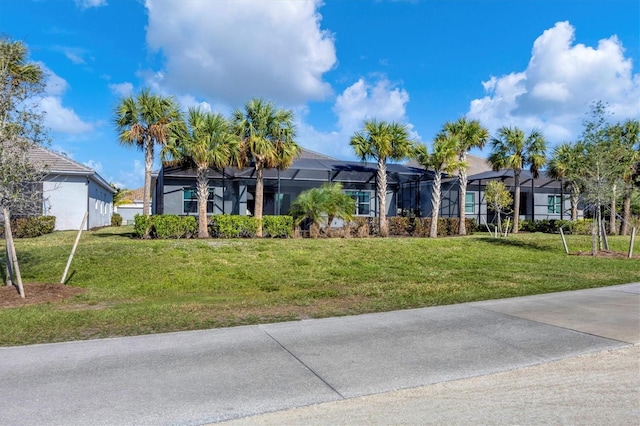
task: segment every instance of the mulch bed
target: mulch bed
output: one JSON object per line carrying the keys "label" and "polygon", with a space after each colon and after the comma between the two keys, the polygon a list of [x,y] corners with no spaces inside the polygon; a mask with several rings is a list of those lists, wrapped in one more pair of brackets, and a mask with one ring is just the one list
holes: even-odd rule
{"label": "mulch bed", "polygon": [[[628,258],[628,253],[619,252],[611,251],[601,250],[597,252],[597,257],[606,258]],[[577,251],[579,252],[570,253],[571,255],[582,256],[592,256],[592,251]],[[633,254],[632,259],[640,259],[640,255]]]}
{"label": "mulch bed", "polygon": [[24,283],[23,286],[25,294],[25,298],[21,299],[16,287],[3,285],[0,286],[0,309],[47,303],[49,302],[53,303],[73,297],[85,291],[82,288],[69,286],[61,284],[41,283]]}

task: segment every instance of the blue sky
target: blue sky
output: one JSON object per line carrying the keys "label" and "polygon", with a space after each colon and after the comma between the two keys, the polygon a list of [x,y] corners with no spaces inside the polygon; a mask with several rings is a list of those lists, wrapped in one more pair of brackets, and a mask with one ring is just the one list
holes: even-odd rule
{"label": "blue sky", "polygon": [[342,159],[354,159],[348,140],[366,118],[403,121],[411,127],[414,137],[428,144],[444,123],[464,115],[478,119],[492,132],[502,126],[518,126],[527,131],[538,128],[552,145],[577,138],[590,102],[607,101],[616,120],[640,117],[640,3],[636,0],[485,0],[419,0],[407,1],[367,0],[272,0],[0,0],[0,32],[28,43],[32,60],[41,64],[48,73],[47,95],[41,100],[54,149],[96,169],[107,180],[127,189],[143,186],[142,152],[119,145],[113,123],[113,110],[120,97],[149,86],[157,92],[175,96],[183,108],[198,106],[227,114],[253,97],[261,97],[295,111],[300,145]]}

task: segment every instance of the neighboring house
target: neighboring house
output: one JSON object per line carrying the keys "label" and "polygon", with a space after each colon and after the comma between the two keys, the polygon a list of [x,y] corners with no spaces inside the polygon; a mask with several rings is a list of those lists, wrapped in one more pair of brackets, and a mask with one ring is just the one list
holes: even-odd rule
{"label": "neighboring house", "polygon": [[113,195],[116,191],[101,176],[92,169],[65,156],[37,146],[30,151],[30,160],[39,167],[43,167],[47,174],[43,180],[43,205],[42,214],[56,217],[56,230],[65,230],[78,229],[82,222],[84,214],[89,213],[84,229],[88,229],[110,225],[113,208]]}
{"label": "neighboring house", "polygon": [[[340,182],[346,192],[356,200],[355,215],[376,217],[379,211],[376,194],[377,163],[370,163],[342,161],[304,149],[299,159],[295,160],[290,168],[280,171],[273,169],[264,171],[264,215],[287,214],[291,204],[302,191],[318,186],[326,182]],[[424,170],[414,161],[404,164],[387,164],[387,202],[386,211],[388,216],[410,216],[431,217],[433,172]],[[208,214],[228,214],[251,215],[254,207],[255,179],[255,170],[251,168],[242,169],[226,168],[220,172],[209,171],[210,191],[207,209]],[[569,194],[564,191],[560,182],[547,177],[545,172],[540,172],[540,178],[533,179],[530,172],[524,170],[521,175],[521,219],[570,219],[570,207]],[[157,214],[197,215],[197,197],[195,187],[195,174],[193,170],[177,167],[164,167],[157,173],[153,193],[152,211]],[[480,225],[494,221],[493,213],[487,210],[484,189],[489,180],[501,180],[513,194],[514,189],[513,172],[509,170],[494,172],[486,159],[468,154],[468,182],[465,206],[467,217],[475,219]],[[459,217],[459,187],[457,175],[444,177],[442,184],[440,217]]]}
{"label": "neighboring house", "polygon": [[[567,220],[571,218],[571,210],[570,193],[565,190],[561,181],[549,177],[545,171],[540,171],[538,178],[534,178],[530,171],[522,170],[520,177],[520,220],[562,219]],[[484,195],[484,190],[488,182],[492,180],[501,180],[514,197],[515,187],[513,170],[501,170],[499,171],[489,171],[469,176],[469,183],[467,189],[466,209],[468,217],[475,217],[479,224],[490,223],[494,220],[494,212],[488,211]],[[583,211],[578,209],[578,217],[583,217]]]}
{"label": "neighboring house", "polygon": [[144,188],[139,188],[134,190],[130,190],[125,196],[125,201],[122,203],[114,207],[114,212],[120,214],[124,224],[133,224],[135,219],[136,214],[143,215],[143,194]]}

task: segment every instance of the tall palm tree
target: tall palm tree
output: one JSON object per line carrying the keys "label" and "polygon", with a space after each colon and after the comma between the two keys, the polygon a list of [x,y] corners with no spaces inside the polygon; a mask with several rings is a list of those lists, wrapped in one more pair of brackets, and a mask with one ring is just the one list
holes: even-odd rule
{"label": "tall palm tree", "polygon": [[571,220],[577,220],[578,206],[581,191],[580,187],[579,178],[584,161],[584,147],[582,143],[577,143],[573,145],[569,143],[564,143],[555,147],[548,163],[548,175],[555,179],[564,181],[568,187],[571,193],[570,197],[571,205]]}
{"label": "tall palm tree", "polygon": [[207,215],[207,205],[209,194],[209,182],[208,173],[210,169],[219,170],[229,165],[237,145],[237,138],[233,132],[229,121],[220,114],[204,112],[198,108],[189,108],[187,120],[183,128],[176,130],[172,136],[179,153],[177,159],[187,164],[196,171],[196,191],[198,199],[198,238],[205,238],[209,237]]}
{"label": "tall palm tree", "polygon": [[143,197],[143,215],[150,215],[151,190],[151,175],[154,159],[154,145],[165,145],[173,128],[180,125],[181,115],[177,104],[172,97],[166,97],[151,93],[150,88],[144,88],[135,98],[131,96],[122,98],[115,109],[115,124],[119,134],[118,138],[121,144],[127,146],[135,146],[144,152],[145,164],[145,175]]}
{"label": "tall palm tree", "polygon": [[[3,36],[0,39],[0,77],[3,79],[0,82],[0,130],[4,131],[10,117],[10,115],[18,104],[22,103],[30,93],[40,91],[44,86],[44,74],[40,66],[36,64],[27,62],[28,50],[26,45],[21,41],[15,41]],[[2,137],[8,137],[5,133]]]}
{"label": "tall palm tree", "polygon": [[457,151],[459,163],[458,173],[459,183],[459,216],[460,220],[459,229],[459,235],[466,235],[466,215],[465,204],[468,180],[467,172],[468,164],[466,161],[467,154],[471,149],[476,148],[482,149],[490,137],[487,129],[482,126],[478,120],[469,120],[464,116],[453,122],[447,122],[444,126],[443,132],[452,136],[456,136],[459,139]]}
{"label": "tall palm tree", "polygon": [[448,174],[465,167],[459,159],[459,155],[458,148],[461,140],[456,136],[443,132],[436,136],[433,145],[433,152],[428,154],[427,147],[422,144],[418,146],[416,156],[419,163],[427,169],[431,169],[435,172],[432,190],[432,210],[430,232],[429,236],[433,238],[437,237],[438,220],[441,201],[441,186],[443,173]]}
{"label": "tall palm tree", "polygon": [[399,161],[411,157],[415,150],[414,143],[410,140],[407,125],[396,122],[386,122],[373,119],[365,121],[363,131],[355,132],[351,138],[350,143],[356,154],[363,161],[370,159],[377,159],[377,194],[379,210],[379,221],[380,235],[384,237],[388,236],[388,227],[386,217],[386,202],[387,180],[386,165],[388,160]]}
{"label": "tall palm tree", "polygon": [[623,123],[619,123],[610,127],[608,136],[617,141],[620,147],[618,159],[621,167],[621,178],[623,186],[623,216],[621,232],[622,235],[627,235],[629,231],[629,225],[631,218],[631,201],[634,191],[637,191],[637,183],[640,178],[640,120],[629,119]]}
{"label": "tall palm tree", "polygon": [[271,103],[255,97],[245,105],[244,110],[238,109],[234,110],[232,122],[234,129],[240,140],[236,163],[239,167],[254,166],[256,173],[256,186],[254,215],[259,221],[257,236],[262,237],[263,195],[264,190],[263,175],[264,169],[273,168],[283,169],[289,167],[300,154],[301,148],[294,140],[295,136],[294,117],[290,110],[278,109]]}
{"label": "tall palm tree", "polygon": [[523,169],[528,166],[535,179],[539,176],[539,169],[546,163],[546,142],[541,132],[534,130],[527,137],[520,128],[502,127],[498,132],[498,137],[492,139],[492,151],[489,157],[489,161],[495,171],[502,169],[509,169],[513,170],[515,191],[514,198],[514,210],[513,233],[517,233],[519,224],[520,194],[521,190],[520,185],[520,176]]}

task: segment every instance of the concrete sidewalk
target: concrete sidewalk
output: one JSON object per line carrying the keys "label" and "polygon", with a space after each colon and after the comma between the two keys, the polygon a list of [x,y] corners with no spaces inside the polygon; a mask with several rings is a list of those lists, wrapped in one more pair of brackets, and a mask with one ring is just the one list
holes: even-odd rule
{"label": "concrete sidewalk", "polygon": [[[640,282],[620,286],[466,304],[347,317],[168,334],[8,348],[0,348],[0,391],[3,396],[0,411],[0,424],[198,424],[234,419],[248,423],[295,423],[299,417],[302,423],[376,423],[457,423],[444,407],[430,406],[431,419],[416,408],[433,399],[433,389],[460,386],[464,383],[513,374],[531,372],[538,380],[521,382],[509,377],[492,385],[474,384],[484,398],[507,404],[508,383],[520,383],[519,399],[529,397],[538,402],[553,389],[544,374],[562,379],[567,363],[602,365],[598,378],[611,385],[624,381],[623,387],[612,387],[602,400],[621,393],[620,410],[605,418],[629,420],[637,424],[639,406],[627,401],[638,400],[638,353],[634,345],[640,343]],[[574,418],[558,416],[544,419],[524,416],[516,423],[571,423]],[[398,401],[417,401],[410,418],[395,417],[391,407],[404,407]],[[309,418],[297,409],[253,418],[247,416],[295,408],[302,407],[314,414]],[[599,357],[608,355],[617,361],[610,371]],[[338,409],[338,417],[330,417],[333,405],[355,415],[351,419]],[[478,411],[470,411],[473,423],[500,422],[478,418]],[[547,412],[553,413],[564,402],[554,399]],[[575,386],[577,395],[588,386]],[[354,407],[364,407],[360,418]],[[602,410],[614,410],[603,403]],[[422,392],[416,399],[409,395]]]}

